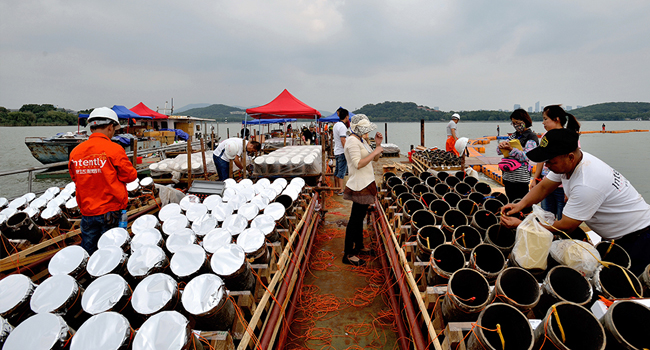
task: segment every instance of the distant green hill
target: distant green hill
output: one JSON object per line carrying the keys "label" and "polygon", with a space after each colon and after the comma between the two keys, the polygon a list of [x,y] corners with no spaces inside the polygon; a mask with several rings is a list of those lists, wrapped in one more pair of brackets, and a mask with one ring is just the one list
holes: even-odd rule
{"label": "distant green hill", "polygon": [[[221,104],[214,104],[209,106],[201,108],[194,108],[187,110],[181,113],[184,115],[200,118],[205,118],[214,119],[217,121],[222,122],[226,120],[236,122],[234,121],[239,121],[244,120],[245,110],[239,108],[228,106]],[[237,112],[233,113],[230,112]]]}
{"label": "distant green hill", "polygon": [[628,119],[633,120],[639,118],[646,120],[650,120],[650,103],[646,102],[607,102],[588,106],[570,111],[578,120],[600,120],[604,121],[611,120],[624,120]]}

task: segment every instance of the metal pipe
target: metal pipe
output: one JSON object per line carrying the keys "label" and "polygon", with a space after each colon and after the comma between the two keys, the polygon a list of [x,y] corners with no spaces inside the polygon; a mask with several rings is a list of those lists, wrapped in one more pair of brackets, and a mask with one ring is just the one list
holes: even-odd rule
{"label": "metal pipe", "polygon": [[[276,297],[277,302],[271,304],[271,308],[266,325],[276,325],[280,317],[280,307],[278,304],[284,304],[284,301],[287,297],[289,286],[289,282],[285,280],[280,287]],[[266,327],[259,338],[259,343],[257,347],[264,349],[269,349],[269,345],[271,342],[274,332],[273,327]],[[310,225],[303,225],[299,240],[296,247],[293,251],[296,252],[300,251],[305,243],[305,235]],[[285,275],[285,277],[293,275],[297,262],[293,259],[291,259]],[[313,216],[314,212],[313,209],[317,200],[312,200],[310,209],[309,208],[305,222],[309,222]]]}
{"label": "metal pipe", "polygon": [[[387,236],[390,232],[385,221],[383,220],[379,220],[382,227],[382,231],[385,236],[385,240],[387,248],[387,254],[396,278],[400,291],[400,295],[404,303],[404,307],[407,314],[407,318],[409,322],[412,336],[416,349],[427,349],[427,344],[422,333],[420,327],[417,323],[417,314],[414,309],[412,301],[410,297],[410,293],[404,282],[404,276],[400,266],[398,257],[395,256],[395,247],[390,237]],[[381,205],[376,198],[375,206],[380,206]]]}
{"label": "metal pipe", "polygon": [[[401,349],[408,350],[410,347],[408,340],[408,333],[405,326],[394,290],[394,286],[392,282],[392,276],[390,272],[383,247],[383,245],[379,244],[378,245],[379,252],[378,253],[382,264],[382,268],[387,281],[390,304],[393,312],[395,316]],[[375,215],[372,215],[373,225],[378,242],[382,239],[379,236],[379,231],[377,227]]]}
{"label": "metal pipe", "polygon": [[[291,300],[296,301],[301,292],[301,287],[303,283],[305,274],[308,268],[311,250],[315,239],[315,234],[320,223],[321,217],[322,216],[318,215],[311,234],[302,265],[300,269],[300,275],[298,280],[294,287],[294,292]],[[278,343],[276,347],[278,349],[284,349],[285,342],[297,307],[297,302],[291,302],[289,308],[282,330],[280,334]]]}

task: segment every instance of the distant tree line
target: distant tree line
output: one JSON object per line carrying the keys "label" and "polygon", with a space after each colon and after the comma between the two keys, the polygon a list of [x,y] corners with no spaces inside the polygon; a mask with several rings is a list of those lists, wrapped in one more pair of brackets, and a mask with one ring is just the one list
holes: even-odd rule
{"label": "distant tree line", "polygon": [[70,113],[62,109],[58,109],[54,106],[50,104],[44,104],[40,105],[36,104],[26,104],[21,107],[19,111],[10,111],[4,107],[0,107],[0,126],[48,126],[71,125],[77,125],[77,114]]}

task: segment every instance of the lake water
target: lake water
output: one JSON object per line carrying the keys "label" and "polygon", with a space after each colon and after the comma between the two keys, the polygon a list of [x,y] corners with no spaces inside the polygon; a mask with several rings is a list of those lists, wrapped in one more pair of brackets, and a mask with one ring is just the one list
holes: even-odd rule
{"label": "lake water", "polygon": [[[609,134],[584,134],[580,137],[582,149],[598,157],[623,174],[647,201],[650,201],[650,183],[647,179],[650,162],[650,153],[646,148],[650,139],[650,133]],[[20,169],[41,165],[33,157],[24,143],[25,136],[51,136],[59,132],[77,130],[76,125],[66,127],[0,127],[0,171]],[[420,141],[420,123],[387,123],[387,142],[397,144],[403,153],[407,153],[411,145],[418,145]],[[465,122],[461,121],[458,125],[458,134],[462,137],[474,138],[496,134],[496,125],[500,126],[501,134],[514,131],[511,125],[505,122]],[[24,194],[28,189],[26,173],[0,177],[0,197],[10,198]],[[438,122],[427,122],[425,126],[425,146],[436,147],[444,148],[446,136],[446,123]],[[607,130],[650,129],[650,121],[611,121],[606,123]],[[231,136],[235,136],[241,129],[241,123],[221,123],[214,129],[224,139],[229,131]],[[62,186],[68,181],[62,180],[34,180],[33,191],[38,192],[52,186]],[[582,122],[582,130],[601,130],[602,121]],[[486,146],[486,156],[496,156],[496,141]],[[535,122],[532,129],[537,132],[544,132],[541,122]],[[385,123],[377,123],[378,131],[385,133]],[[295,128],[307,123],[298,122],[293,124]],[[257,130],[257,126],[250,127]]]}

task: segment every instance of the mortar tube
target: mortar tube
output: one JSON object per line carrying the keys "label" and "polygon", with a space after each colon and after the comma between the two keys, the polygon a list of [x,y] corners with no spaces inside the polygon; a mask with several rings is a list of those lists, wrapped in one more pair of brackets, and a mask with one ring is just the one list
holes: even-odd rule
{"label": "mortar tube", "polygon": [[423,172],[421,172],[418,176],[423,182],[427,180],[426,179],[432,176],[433,175],[429,172],[425,171]]}
{"label": "mortar tube", "polygon": [[455,186],[459,183],[461,182],[461,180],[455,176],[451,175],[444,180],[444,181],[447,185],[453,188]]}
{"label": "mortar tube", "polygon": [[431,190],[433,192],[435,186],[440,183],[440,179],[435,176],[431,176],[425,180],[425,183]]}
{"label": "mortar tube", "polygon": [[444,183],[446,178],[450,176],[450,174],[446,172],[442,171],[441,171],[437,173],[436,176],[440,181],[442,183]]}
{"label": "mortar tube", "polygon": [[618,266],[613,266],[607,267],[601,266],[597,268],[591,281],[594,289],[594,298],[598,293],[608,299],[616,299],[636,297],[642,297],[643,295],[641,283],[635,275],[628,269]]}
{"label": "mortar tube", "polygon": [[406,181],[408,178],[416,176],[411,172],[407,171],[406,171],[402,173],[402,176],[401,176],[404,181]]}
{"label": "mortar tube", "polygon": [[[271,303],[267,324],[272,325],[276,325],[280,317],[280,307],[278,304],[282,305],[287,297],[289,285],[290,284],[286,282],[280,284],[279,290],[276,296],[277,303]],[[261,349],[269,349],[269,345],[274,332],[273,327],[266,327],[259,338],[259,345]],[[303,225],[296,248],[295,247],[294,252],[300,251],[305,243],[305,237],[310,225]],[[320,202],[320,194],[315,194],[311,202],[310,207],[307,212],[312,214],[307,217],[306,218],[305,222],[309,222],[317,214],[314,209],[316,201]],[[297,264],[296,259],[291,259],[287,261],[289,265],[285,274],[285,276],[292,276]]]}
{"label": "mortar tube", "polygon": [[448,192],[443,196],[443,200],[445,200],[452,208],[456,208],[458,203],[461,199],[461,197],[457,194],[453,192]]}
{"label": "mortar tube", "polygon": [[427,285],[432,286],[443,284],[447,284],[449,279],[453,273],[465,267],[466,261],[465,256],[458,247],[450,244],[442,244],[432,250],[429,271],[427,274]]}
{"label": "mortar tube", "polygon": [[525,269],[517,267],[510,267],[505,269],[499,274],[495,283],[495,287],[492,291],[494,297],[501,302],[509,304],[515,307],[521,311],[526,312],[535,307],[539,302],[541,294],[540,288],[537,281],[533,275]]}
{"label": "mortar tube", "polygon": [[[427,344],[423,336],[421,328],[417,321],[417,317],[409,291],[406,285],[405,279],[395,248],[394,244],[390,236],[390,231],[385,220],[378,220],[381,224],[381,231],[384,235],[385,241],[387,248],[387,253],[391,267],[395,274],[395,278],[399,287],[400,295],[404,304],[404,309],[407,315],[407,320],[409,321],[411,337],[415,345],[416,350],[427,349]],[[377,199],[375,199],[375,204],[378,208],[381,205]],[[377,220],[373,220],[375,223]]]}
{"label": "mortar tube", "polygon": [[464,198],[459,201],[456,207],[459,210],[464,214],[469,217],[473,216],[474,213],[479,210],[479,206],[473,201],[469,199]]}
{"label": "mortar tube", "polygon": [[506,265],[505,257],[499,249],[489,244],[482,243],[473,248],[470,254],[470,267],[476,270],[486,278],[490,284],[494,283],[498,275],[505,269]]}
{"label": "mortar tube", "polygon": [[425,209],[420,209],[413,213],[411,220],[411,234],[408,238],[416,236],[419,232],[421,228],[431,225],[435,225],[437,221],[434,215],[429,210]]}
{"label": "mortar tube", "polygon": [[508,256],[514,247],[516,234],[513,230],[504,226],[499,223],[496,223],[488,228],[485,235],[485,242],[494,246],[501,250],[504,256]]}
{"label": "mortar tube", "polygon": [[463,180],[463,182],[467,184],[472,188],[477,184],[479,180],[475,177],[471,176],[466,176]]}
{"label": "mortar tube", "polygon": [[440,245],[445,243],[445,236],[443,232],[438,228],[432,225],[427,225],[419,229],[417,233],[417,259],[422,262],[427,262],[430,258],[433,250]]}
{"label": "mortar tube", "polygon": [[476,321],[480,312],[490,303],[489,294],[490,294],[488,282],[483,275],[474,270],[468,268],[464,268],[457,271],[450,277],[445,297],[442,303],[442,312],[443,316],[447,322],[453,322]]}
{"label": "mortar tube", "polygon": [[471,186],[463,182],[460,182],[454,186],[454,192],[461,196],[461,198],[467,198],[469,194],[470,194],[472,190]]}
{"label": "mortar tube", "polygon": [[490,212],[496,215],[496,214],[500,213],[501,207],[503,207],[504,203],[503,203],[497,199],[493,198],[486,198],[484,202],[483,201],[482,209]]}
{"label": "mortar tube", "polygon": [[452,236],[457,227],[467,225],[467,219],[465,215],[461,212],[454,209],[452,209],[444,213],[442,223],[442,228],[445,233],[447,241],[451,242],[453,238]]}
{"label": "mortar tube", "polygon": [[472,215],[471,225],[478,230],[484,240],[485,238],[487,229],[491,226],[495,224],[499,223],[499,221],[496,216],[496,215],[491,212],[484,210],[479,210]]}
{"label": "mortar tube", "polygon": [[433,193],[439,198],[443,198],[444,195],[450,191],[450,189],[448,185],[444,183],[439,183],[435,185],[433,189]]}
{"label": "mortar tube", "polygon": [[468,195],[468,199],[473,201],[478,204],[477,205],[481,206],[485,200],[485,195],[482,194],[477,192],[473,192]]}
{"label": "mortar tube", "polygon": [[650,342],[650,336],[647,331],[647,327],[650,323],[650,308],[642,304],[629,300],[622,300],[616,302],[609,307],[606,313],[600,320],[604,328],[606,336],[608,348],[625,349],[633,350],[646,348]]}
{"label": "mortar tube", "polygon": [[420,183],[413,186],[413,187],[411,192],[418,197],[425,193],[429,193],[430,191],[428,187],[425,185]]}
{"label": "mortar tube", "polygon": [[405,182],[407,187],[410,189],[412,189],[415,185],[420,184],[421,184],[421,180],[417,177],[416,176],[412,176],[408,178],[407,178]]}
{"label": "mortar tube", "polygon": [[[529,322],[522,312],[510,305],[502,303],[494,303],[485,307],[479,315],[476,323],[477,325],[467,341],[467,349],[470,350],[502,350],[502,342],[506,344],[505,348],[510,349],[532,350],[534,343],[534,334]],[[497,326],[501,333],[499,334],[491,330],[497,329]]]}
{"label": "mortar tube", "polygon": [[473,227],[468,225],[461,225],[456,228],[453,233],[451,243],[456,246],[468,257],[474,248],[482,243],[482,238],[480,232]]}
{"label": "mortar tube", "polygon": [[484,182],[477,182],[473,187],[474,192],[480,193],[486,196],[490,195],[492,192],[490,185]]}
{"label": "mortar tube", "polygon": [[600,254],[602,261],[612,262],[616,264],[629,269],[631,265],[631,260],[628,253],[619,245],[614,242],[616,241],[600,241],[595,247]]}
{"label": "mortar tube", "polygon": [[428,193],[423,193],[420,197],[420,201],[424,204],[426,208],[429,208],[430,203],[437,199],[437,196],[434,194],[430,192],[426,192]]}
{"label": "mortar tube", "polygon": [[648,264],[644,270],[639,276],[638,278],[641,283],[642,281],[644,295],[650,295],[650,264]]}
{"label": "mortar tube", "polygon": [[418,200],[414,199],[410,199],[404,203],[402,212],[403,212],[405,218],[410,219],[411,216],[417,211],[423,209],[425,209],[424,205]]}
{"label": "mortar tube", "polygon": [[560,302],[570,302],[577,305],[585,306],[591,301],[593,293],[591,285],[583,275],[578,271],[568,266],[561,265],[553,268],[549,271],[542,284],[541,289],[542,293],[538,304],[535,310],[536,315],[540,317],[545,313],[551,305]]}
{"label": "mortar tube", "polygon": [[604,350],[606,345],[606,339],[605,332],[601,324],[589,310],[582,306],[569,302],[561,302],[554,304],[566,339],[563,341],[562,333],[559,328],[552,308],[550,308],[542,319],[542,323],[538,325],[534,332],[536,338],[534,349],[547,350],[553,349],[568,350],[572,349],[595,350]]}

